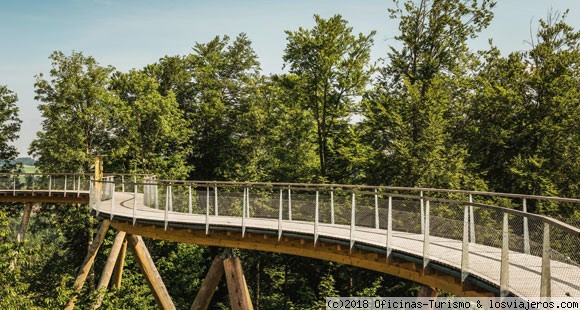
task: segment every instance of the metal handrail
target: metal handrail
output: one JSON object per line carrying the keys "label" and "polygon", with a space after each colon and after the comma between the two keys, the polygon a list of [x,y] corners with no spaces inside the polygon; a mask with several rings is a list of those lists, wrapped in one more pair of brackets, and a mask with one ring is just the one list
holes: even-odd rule
{"label": "metal handrail", "polygon": [[[315,217],[309,221],[313,223],[313,237],[315,244],[319,238],[318,230],[320,225],[319,193],[324,191],[331,200],[331,223],[335,225],[335,216],[333,195],[341,193],[343,197],[352,196],[352,206],[350,210],[350,247],[355,244],[355,235],[358,227],[355,214],[356,202],[355,196],[374,196],[374,211],[375,221],[374,228],[383,229],[379,224],[379,212],[378,199],[388,198],[388,215],[386,252],[389,256],[393,248],[391,244],[393,212],[392,207],[393,199],[420,201],[421,229],[424,244],[423,253],[424,267],[428,266],[430,259],[430,231],[437,227],[430,227],[430,218],[436,215],[430,215],[430,206],[437,202],[446,205],[453,205],[463,209],[463,235],[461,268],[463,281],[469,272],[469,243],[475,243],[474,208],[490,210],[503,214],[503,222],[502,228],[495,228],[501,231],[501,261],[500,296],[509,295],[509,244],[510,232],[508,215],[514,216],[521,221],[510,225],[523,225],[523,236],[524,248],[524,254],[530,254],[530,235],[528,231],[528,221],[534,220],[543,225],[542,258],[542,273],[541,296],[550,296],[550,256],[553,251],[550,246],[550,227],[554,227],[576,238],[580,236],[580,229],[553,218],[527,212],[525,200],[529,199],[573,203],[580,203],[580,199],[461,190],[376,186],[329,184],[251,182],[207,181],[148,179],[139,180],[135,177],[120,181],[114,177],[100,182],[115,184],[110,187],[114,198],[117,185],[122,184],[122,191],[130,187],[133,195],[143,194],[146,206],[159,208],[158,194],[165,192],[165,206],[163,216],[165,230],[169,225],[170,214],[175,212],[173,204],[174,189],[184,188],[187,196],[182,198],[182,203],[187,200],[187,211],[192,215],[192,189],[196,189],[197,203],[205,204],[205,211],[197,210],[196,214],[205,214],[205,229],[208,234],[212,217],[223,215],[218,212],[218,195],[218,189],[236,189],[238,199],[242,199],[241,212],[241,232],[245,235],[247,218],[255,216],[250,214],[254,203],[250,197],[250,189],[257,189],[259,193],[269,193],[266,199],[272,199],[279,190],[280,204],[278,211],[278,238],[283,235],[283,217],[292,222],[292,194],[310,192],[312,201],[311,207]],[[472,195],[493,196],[514,199],[522,199],[522,211],[473,201]],[[469,201],[450,198],[429,196],[425,194],[444,193],[469,195]],[[137,221],[138,213],[135,198],[132,211],[133,223]],[[101,199],[90,205],[99,209]],[[283,206],[283,196],[286,192],[286,199]],[[210,212],[210,201],[214,203]],[[111,206],[111,218],[114,216]],[[283,209],[289,212],[283,214]],[[489,233],[484,231],[483,236]]]}

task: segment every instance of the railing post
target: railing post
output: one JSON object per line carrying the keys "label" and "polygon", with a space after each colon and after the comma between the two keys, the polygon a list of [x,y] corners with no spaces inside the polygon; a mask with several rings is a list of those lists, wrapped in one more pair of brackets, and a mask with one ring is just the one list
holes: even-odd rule
{"label": "railing post", "polygon": [[170,182],[169,191],[169,203],[170,211],[172,212],[174,211],[173,204],[173,195],[172,186]]}
{"label": "railing post", "polygon": [[501,260],[500,283],[500,297],[507,297],[509,294],[509,230],[508,213],[503,213],[502,243]]}
{"label": "railing post", "polygon": [[159,181],[155,180],[155,184],[153,188],[154,188],[155,192],[154,190],[155,207],[157,209],[159,209],[159,205],[158,188],[158,182]]}
{"label": "railing post", "polygon": [[143,182],[143,205],[147,207],[149,207],[149,197],[148,193],[149,191],[149,187],[147,177],[144,177]]}
{"label": "railing post", "polygon": [[424,229],[423,234],[424,238],[423,247],[423,268],[426,268],[429,263],[430,259],[429,260],[430,253],[429,249],[430,245],[430,202],[428,199],[425,204],[425,208]]}
{"label": "railing post", "polygon": [[13,196],[16,196],[15,192],[16,190],[16,180],[17,176],[15,174],[13,177]]}
{"label": "railing post", "polygon": [[245,237],[245,224],[246,206],[246,199],[247,189],[248,188],[244,187],[243,195],[242,214],[242,238]]}
{"label": "railing post", "polygon": [[352,253],[352,249],[354,245],[355,224],[356,224],[356,213],[355,209],[356,209],[355,197],[355,193],[353,191],[352,195],[351,212],[351,216],[350,239],[350,250]]}
{"label": "railing post", "polygon": [[189,214],[192,214],[192,189],[190,184],[188,187],[188,208]]}
{"label": "railing post", "polygon": [[292,211],[291,194],[291,190],[292,189],[288,188],[288,217],[289,221],[292,221]]}
{"label": "railing post", "polygon": [[121,175],[122,185],[122,192],[125,192],[125,186],[124,175]]}
{"label": "railing post", "polygon": [[67,176],[65,173],[64,186],[64,197],[66,197],[67,191]]}
{"label": "railing post", "polygon": [[331,212],[331,224],[334,225],[335,223],[335,214],[334,205],[333,190],[330,191],[330,195],[331,205],[330,204]]}
{"label": "railing post", "polygon": [[470,227],[470,242],[472,243],[476,243],[475,229],[474,216],[474,209],[472,203],[473,203],[473,199],[472,194],[469,194],[469,200],[470,204],[469,209],[470,215],[469,213]]}
{"label": "railing post", "polygon": [[77,197],[80,197],[81,185],[81,177],[79,174],[78,178],[77,193]]}
{"label": "railing post", "polygon": [[278,241],[280,241],[282,234],[282,226],[283,208],[283,191],[284,190],[280,189],[280,194],[279,209],[278,228]]}
{"label": "railing post", "polygon": [[424,197],[423,199],[424,194],[423,191],[420,191],[420,208],[421,226],[421,234],[424,234],[425,228],[425,220],[424,203]]}
{"label": "railing post", "polygon": [[32,175],[32,179],[31,183],[32,189],[32,196],[35,196],[35,190],[34,183],[35,175]]}
{"label": "railing post", "polygon": [[[94,181],[95,183],[93,187],[93,190],[95,190],[97,198],[97,215],[98,215],[101,209],[102,195],[102,187],[103,189],[102,183],[102,179],[101,179],[97,181],[96,180]],[[99,183],[96,183],[97,182]]]}
{"label": "railing post", "polygon": [[251,217],[250,208],[250,187],[247,188],[246,201],[247,199],[246,208],[246,217],[249,218]]}
{"label": "railing post", "polygon": [[378,200],[377,189],[375,189],[375,193],[374,197],[375,203],[375,228],[378,229],[379,229],[379,217]]}
{"label": "railing post", "polygon": [[[89,204],[90,208],[94,208],[95,206],[95,200],[93,188],[93,184],[91,180],[89,178]],[[98,216],[98,212],[97,210],[97,214]]]}
{"label": "railing post", "polygon": [[541,284],[540,297],[544,298],[551,297],[551,269],[550,262],[551,258],[550,231],[550,227],[548,223],[544,222],[543,225],[543,238],[542,255],[541,278]]}
{"label": "railing post", "polygon": [[205,221],[206,231],[206,235],[209,234],[209,209],[210,201],[209,192],[210,188],[208,185],[206,188],[206,212]]}
{"label": "railing post", "polygon": [[315,247],[317,242],[318,236],[318,231],[319,213],[319,191],[316,191],[315,211],[314,228],[314,245]]}
{"label": "railing post", "polygon": [[464,205],[463,235],[462,242],[461,270],[461,280],[462,284],[465,282],[469,274],[468,267],[469,269],[469,211],[469,207]]}
{"label": "railing post", "polygon": [[49,190],[48,194],[50,198],[52,195],[51,196],[52,188],[52,175],[49,175]]}
{"label": "railing post", "polygon": [[387,262],[389,261],[392,250],[392,244],[391,246],[392,238],[392,196],[389,195],[388,200],[387,221],[387,228],[386,249],[386,256]]}
{"label": "railing post", "polygon": [[218,216],[218,192],[217,185],[215,185],[214,188],[214,206],[215,216]]}
{"label": "railing post", "polygon": [[137,201],[138,187],[135,178],[134,187],[134,191],[133,208],[133,225],[135,225],[136,221],[136,217]]}
{"label": "railing post", "polygon": [[110,217],[110,220],[112,220],[114,215],[115,199],[115,189],[113,186],[113,189],[111,199]]}
{"label": "railing post", "polygon": [[[525,215],[523,219],[523,223],[524,253],[526,254],[530,254],[530,245],[529,232],[528,219]],[[523,212],[527,214],[527,203],[526,198],[523,198]]]}
{"label": "railing post", "polygon": [[165,202],[164,219],[164,229],[167,230],[168,224],[168,217],[169,203],[169,199],[170,195],[169,194],[169,186],[166,186],[166,197]]}

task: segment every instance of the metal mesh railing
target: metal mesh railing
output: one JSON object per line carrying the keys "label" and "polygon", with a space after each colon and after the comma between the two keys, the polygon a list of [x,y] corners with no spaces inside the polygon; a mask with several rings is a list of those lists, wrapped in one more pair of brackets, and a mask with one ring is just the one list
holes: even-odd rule
{"label": "metal mesh railing", "polygon": [[[468,258],[475,251],[488,251],[488,256],[499,265],[510,264],[517,267],[528,262],[536,267],[534,272],[507,275],[503,273],[489,276],[490,281],[498,281],[502,296],[512,292],[537,294],[570,294],[568,287],[577,287],[572,293],[580,292],[578,285],[580,270],[580,229],[556,220],[526,212],[526,204],[533,200],[537,210],[538,202],[554,204],[580,204],[580,200],[560,198],[445,190],[328,185],[180,181],[158,180],[151,176],[139,178],[124,177],[120,183],[118,177],[102,183],[110,182],[115,186],[103,187],[104,191],[138,194],[137,199],[143,196],[142,206],[166,212],[164,219],[166,228],[176,214],[204,215],[207,230],[215,217],[229,217],[242,218],[242,235],[248,218],[264,219],[281,223],[296,222],[313,224],[312,233],[317,237],[320,224],[348,227],[350,232],[348,236],[328,236],[348,239],[352,247],[359,241],[359,236],[374,232],[371,238],[365,241],[381,246],[392,247],[392,234],[408,234],[409,239],[423,244],[421,248],[416,248],[413,253],[420,252],[427,266],[431,260],[462,267],[462,272],[475,272],[476,268],[468,264],[463,249],[469,247]],[[529,292],[512,283],[534,282]],[[548,282],[539,279],[551,274],[545,270],[551,270],[552,278]],[[139,216],[139,210],[134,210],[132,214],[134,222]],[[279,234],[283,233],[284,225],[279,224]],[[0,179],[0,186],[7,187],[6,183]],[[102,200],[112,199],[103,194]],[[506,277],[511,278],[513,282],[505,281]]]}

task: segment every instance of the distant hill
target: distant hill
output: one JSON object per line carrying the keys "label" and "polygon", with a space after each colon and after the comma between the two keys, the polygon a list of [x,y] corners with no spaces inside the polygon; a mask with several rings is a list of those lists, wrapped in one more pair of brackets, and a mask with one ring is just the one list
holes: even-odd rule
{"label": "distant hill", "polygon": [[36,162],[37,161],[30,157],[20,157],[13,161],[16,163],[18,163],[29,166],[35,166]]}
{"label": "distant hill", "polygon": [[[35,166],[36,162],[37,161],[30,157],[20,157],[16,159],[11,161],[11,163],[15,163],[24,165],[25,166]],[[5,161],[4,160],[0,160],[0,165],[3,165]]]}

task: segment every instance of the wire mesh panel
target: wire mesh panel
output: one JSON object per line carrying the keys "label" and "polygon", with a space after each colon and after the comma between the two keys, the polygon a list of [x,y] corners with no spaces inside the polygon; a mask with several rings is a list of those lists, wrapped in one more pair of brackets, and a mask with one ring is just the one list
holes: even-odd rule
{"label": "wire mesh panel", "polygon": [[0,189],[5,190],[13,189],[13,184],[17,177],[15,175],[3,174],[1,175],[0,176]]}
{"label": "wire mesh panel", "polygon": [[293,190],[291,193],[291,206],[292,220],[305,221],[313,222],[315,214],[315,202],[316,198],[315,193],[309,191]]}
{"label": "wire mesh panel", "polygon": [[332,194],[332,198],[330,191],[319,191],[319,223],[326,223],[330,224],[332,221],[332,214],[334,210],[333,202],[332,202],[334,194]]}
{"label": "wire mesh panel", "polygon": [[493,209],[481,207],[474,207],[475,243],[501,248],[502,244],[502,234],[503,212],[498,209]]}
{"label": "wire mesh panel", "polygon": [[172,211],[175,212],[185,213],[189,213],[189,186],[183,185],[173,184],[171,188],[170,194],[172,195],[171,199],[172,205]]}
{"label": "wire mesh panel", "polygon": [[220,187],[218,190],[218,196],[219,216],[233,216],[240,217],[242,216],[243,200],[244,199],[243,188],[225,187]]}
{"label": "wire mesh panel", "polygon": [[430,235],[433,236],[457,240],[462,240],[463,234],[463,227],[464,213],[463,206],[457,204],[445,202],[430,201]]}
{"label": "wire mesh panel", "polygon": [[[392,197],[392,223],[393,231],[398,231],[421,234],[421,221],[420,200],[416,199]],[[384,211],[385,215],[382,216],[386,218],[386,211]],[[387,202],[389,200],[384,200],[383,204]],[[387,210],[385,206],[381,209]],[[386,230],[386,225],[382,226]]]}
{"label": "wire mesh panel", "polygon": [[352,193],[348,191],[336,190],[333,192],[334,208],[334,214],[335,224],[349,225],[351,224],[352,202]]}
{"label": "wire mesh panel", "polygon": [[355,219],[356,217],[355,225],[358,227],[362,227],[375,228],[375,219],[376,221],[375,212],[375,202],[374,195],[370,194],[356,194],[355,197]]}
{"label": "wire mesh panel", "polygon": [[[559,292],[560,297],[568,296],[575,297],[579,297],[580,287],[580,273],[575,268],[580,268],[580,236],[577,234],[573,234],[568,231],[556,226],[550,226],[549,231],[551,252],[550,253],[551,262],[552,292]],[[571,290],[576,287],[576,292]]]}
{"label": "wire mesh panel", "polygon": [[249,190],[249,211],[251,217],[260,218],[279,218],[279,206],[280,208],[279,192],[272,188],[257,188]]}

